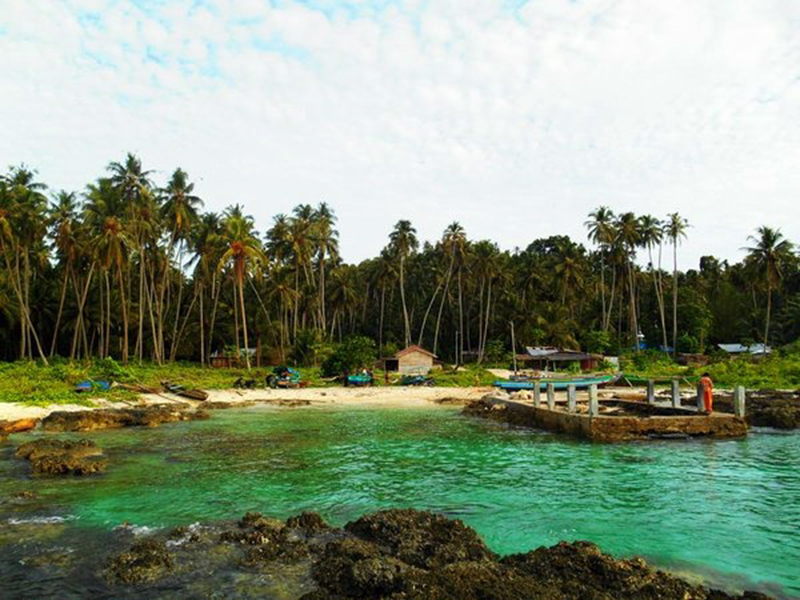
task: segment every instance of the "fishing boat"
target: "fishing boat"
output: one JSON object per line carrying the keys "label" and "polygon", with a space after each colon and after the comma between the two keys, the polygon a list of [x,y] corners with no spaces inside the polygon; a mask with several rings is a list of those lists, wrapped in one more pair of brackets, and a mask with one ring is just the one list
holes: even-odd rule
{"label": "fishing boat", "polygon": [[548,384],[553,384],[555,390],[566,390],[570,385],[574,385],[578,389],[586,389],[591,385],[596,385],[601,387],[615,383],[620,378],[620,374],[605,376],[568,379],[543,379],[524,381],[518,380],[514,381],[504,380],[496,380],[492,386],[509,391],[526,390],[534,389],[538,385],[541,390],[546,390]]}
{"label": "fishing boat", "polygon": [[189,389],[184,386],[167,382],[162,382],[164,390],[173,394],[193,400],[204,401],[208,398],[208,393],[202,390],[196,389]]}

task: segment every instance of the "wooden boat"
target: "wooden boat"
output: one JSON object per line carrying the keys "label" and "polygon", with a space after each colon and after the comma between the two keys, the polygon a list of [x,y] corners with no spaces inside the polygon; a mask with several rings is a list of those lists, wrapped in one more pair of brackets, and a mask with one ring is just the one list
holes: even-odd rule
{"label": "wooden boat", "polygon": [[515,381],[499,380],[494,382],[492,386],[509,391],[526,390],[531,390],[535,388],[538,382],[539,387],[542,391],[546,391],[548,383],[552,383],[555,390],[565,390],[571,385],[575,385],[576,389],[586,389],[591,385],[596,385],[601,387],[615,383],[622,376],[619,374],[606,376],[566,379],[544,379],[525,381]]}
{"label": "wooden boat", "polygon": [[202,390],[196,389],[189,389],[184,386],[167,382],[162,382],[164,390],[173,394],[193,400],[204,401],[208,398],[208,393]]}

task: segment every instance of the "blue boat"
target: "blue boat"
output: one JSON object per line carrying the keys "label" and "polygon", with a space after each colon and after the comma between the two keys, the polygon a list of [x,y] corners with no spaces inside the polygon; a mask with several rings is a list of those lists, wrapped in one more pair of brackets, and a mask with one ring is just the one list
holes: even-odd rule
{"label": "blue boat", "polygon": [[540,390],[546,390],[549,383],[553,384],[555,390],[566,390],[569,385],[575,385],[576,389],[586,389],[591,385],[596,385],[600,387],[616,382],[620,378],[620,374],[615,375],[570,379],[536,379],[525,381],[496,380],[492,386],[509,391],[526,390],[531,390],[535,388],[538,383]]}

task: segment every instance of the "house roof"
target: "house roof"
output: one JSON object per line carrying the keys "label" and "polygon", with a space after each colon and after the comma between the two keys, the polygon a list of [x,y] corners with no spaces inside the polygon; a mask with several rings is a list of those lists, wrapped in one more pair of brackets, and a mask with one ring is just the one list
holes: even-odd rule
{"label": "house roof", "polygon": [[567,349],[563,349],[555,347],[526,347],[527,354],[522,356],[529,360],[562,361],[574,361],[591,359],[594,355],[580,351]]}
{"label": "house roof", "polygon": [[409,346],[403,350],[399,351],[395,354],[394,358],[399,358],[408,354],[416,352],[424,354],[436,359],[436,355],[415,344]]}
{"label": "house roof", "polygon": [[755,344],[748,346],[741,344],[718,344],[718,347],[724,351],[731,354],[747,353],[754,354],[767,354],[771,352],[771,347],[760,344]]}

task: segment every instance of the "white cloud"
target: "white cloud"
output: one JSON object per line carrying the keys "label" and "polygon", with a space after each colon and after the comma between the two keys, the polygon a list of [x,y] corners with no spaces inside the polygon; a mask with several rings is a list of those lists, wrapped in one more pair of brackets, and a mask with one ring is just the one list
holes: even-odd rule
{"label": "white cloud", "polygon": [[568,233],[583,241],[585,213],[600,204],[659,215],[678,210],[696,225],[681,253],[688,264],[707,252],[734,259],[756,224],[780,225],[789,237],[800,242],[800,66],[800,5],[791,0],[658,2],[653,0],[528,1],[517,11],[481,0],[408,2],[353,15],[328,2],[325,13],[291,1],[274,8],[266,1],[169,2],[147,14],[130,3],[90,1],[60,3],[7,0],[0,18],[0,124],[0,165],[27,162],[55,187],[79,188],[130,149],[164,177],[178,165],[190,171],[210,209],[243,202],[264,229],[274,213],[289,211],[295,203],[329,201],[339,212],[344,256],[353,261],[378,252],[395,220],[410,217],[423,237],[436,238],[451,220],[461,220],[473,238],[493,238],[509,249],[550,233]]}

